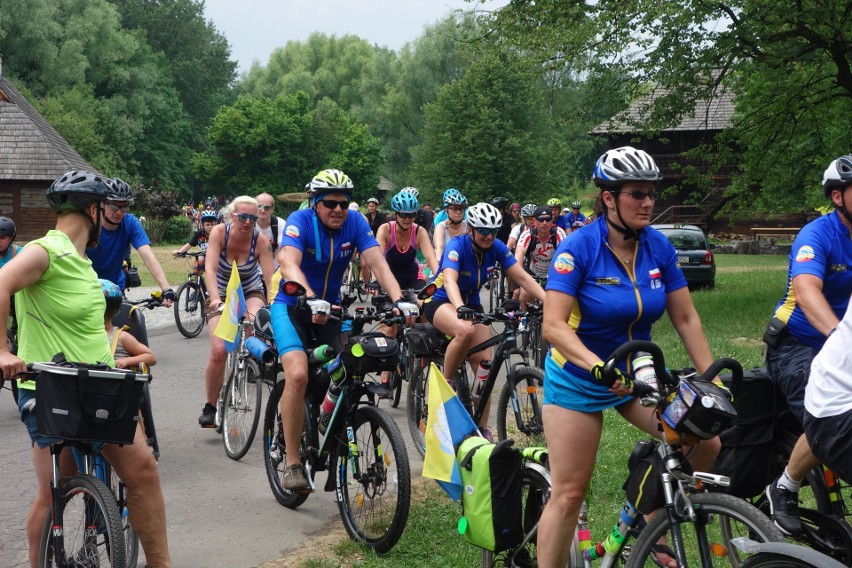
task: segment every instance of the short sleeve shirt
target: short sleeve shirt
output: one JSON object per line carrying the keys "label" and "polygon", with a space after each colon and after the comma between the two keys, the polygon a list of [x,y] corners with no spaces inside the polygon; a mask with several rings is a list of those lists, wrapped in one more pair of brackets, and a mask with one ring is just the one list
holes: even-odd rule
{"label": "short sleeve shirt", "polygon": [[193,235],[187,243],[191,246],[197,246],[203,250],[206,250],[208,245],[208,237],[203,228],[197,230]]}
{"label": "short sleeve shirt", "polygon": [[450,268],[458,272],[458,287],[465,305],[475,307],[480,305],[479,292],[481,288],[488,280],[498,261],[505,270],[518,263],[507,247],[501,240],[494,239],[491,247],[480,256],[474,252],[470,234],[466,233],[450,240],[444,251],[437,275],[434,281],[438,288],[432,299],[445,301],[449,299],[444,286],[444,269]]}
{"label": "short sleeve shirt", "polygon": [[813,327],[797,303],[791,281],[798,275],[807,274],[820,278],[823,282],[822,293],[839,320],[846,310],[852,290],[852,238],[850,238],[850,229],[843,225],[837,212],[832,212],[805,225],[795,240],[791,250],[786,292],[776,307],[774,315],[787,324],[789,333],[800,342],[815,349],[820,349],[826,340],[825,336]]}
{"label": "short sleeve shirt", "polygon": [[131,245],[138,250],[141,246],[150,245],[150,241],[144,229],[138,219],[134,215],[127,213],[122,221],[115,230],[108,230],[102,227],[98,242],[93,248],[85,250],[87,255],[91,260],[93,267],[99,278],[107,279],[117,284],[119,288],[124,289],[125,276],[122,270],[122,263]]}
{"label": "short sleeve shirt", "polygon": [[[604,360],[620,345],[629,340],[650,340],[651,325],[665,313],[667,294],[688,285],[677,263],[676,251],[667,238],[653,228],[647,228],[641,233],[633,263],[628,265],[616,256],[607,245],[608,228],[604,219],[600,218],[583,231],[575,233],[561,242],[551,263],[546,289],[558,291],[575,297],[575,305],[568,322],[588,349]],[[554,348],[550,352],[555,362],[573,376],[592,381],[591,373],[574,365]]]}
{"label": "short sleeve shirt", "polygon": [[543,241],[539,239],[538,235],[528,230],[524,231],[522,237],[518,242],[518,248],[526,248],[526,259],[528,259],[528,269],[538,278],[548,278],[549,268],[557,246],[559,245],[566,236],[564,230],[555,227],[555,231],[551,234]]}
{"label": "short sleeve shirt", "polygon": [[[340,302],[339,295],[345,270],[356,250],[362,252],[378,245],[366,218],[358,212],[350,212],[339,230],[331,231],[320,222],[313,209],[305,209],[292,213],[288,218],[281,247],[294,247],[302,253],[301,269],[314,293],[320,298],[333,303]],[[282,302],[288,305],[296,305],[297,298],[285,295],[279,290],[274,302]]]}

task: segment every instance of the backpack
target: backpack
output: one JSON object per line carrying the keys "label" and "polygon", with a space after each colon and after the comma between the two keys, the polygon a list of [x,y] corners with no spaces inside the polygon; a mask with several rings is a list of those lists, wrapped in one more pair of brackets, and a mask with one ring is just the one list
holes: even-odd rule
{"label": "backpack", "polygon": [[[535,250],[535,247],[540,241],[537,230],[532,230],[531,235],[530,242],[527,247],[524,259],[524,266],[529,266],[533,251]],[[550,235],[548,240],[553,246],[555,251],[559,244],[556,227],[552,226],[550,230]]]}
{"label": "backpack", "polygon": [[457,452],[457,457],[463,489],[461,499],[463,516],[459,523],[459,531],[468,542],[484,549],[497,552],[508,549],[520,543],[523,537],[521,481],[522,461],[521,453],[512,446],[514,440],[504,440],[495,444],[481,437],[469,437],[461,443]]}
{"label": "backpack", "polygon": [[278,239],[279,235],[278,230],[278,217],[272,214],[271,225],[272,234],[272,238],[271,245],[272,243],[273,252],[278,250]]}

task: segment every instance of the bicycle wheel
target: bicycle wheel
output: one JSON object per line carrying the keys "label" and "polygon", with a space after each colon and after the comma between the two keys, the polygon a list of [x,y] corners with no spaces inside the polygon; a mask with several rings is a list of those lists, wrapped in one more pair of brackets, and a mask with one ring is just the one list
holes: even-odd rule
{"label": "bicycle wheel", "polygon": [[[263,451],[265,468],[270,487],[277,501],[283,506],[294,509],[303,504],[310,494],[287,491],[283,486],[283,476],[286,463],[286,456],[287,450],[284,442],[280,412],[280,401],[285,385],[285,379],[277,383],[270,392],[265,411],[263,433]],[[307,452],[306,433],[310,426],[310,417],[309,410],[306,406],[305,422],[301,444],[302,464],[307,460]]]}
{"label": "bicycle wheel", "polygon": [[542,319],[537,317],[531,320],[529,326],[528,345],[531,355],[532,365],[540,369],[544,369],[544,362],[549,346],[542,333]]}
{"label": "bicycle wheel", "polygon": [[428,374],[430,363],[434,362],[439,368],[443,368],[443,358],[439,355],[421,356],[414,357],[409,361],[408,368],[410,375],[407,397],[407,406],[406,410],[408,427],[414,446],[421,457],[425,457],[425,434],[428,416]]}
{"label": "bicycle wheel", "polygon": [[99,480],[90,476],[75,476],[63,485],[61,500],[64,543],[64,558],[57,559],[53,538],[52,513],[49,509],[42,531],[39,548],[39,566],[44,567],[68,566],[126,568],[126,547],[124,537],[124,532],[116,502],[109,489]]}
{"label": "bicycle wheel", "polygon": [[115,473],[107,461],[103,458],[103,463],[105,483],[108,485],[116,501],[124,534],[124,538],[126,546],[126,564],[127,568],[136,568],[138,560],[139,544],[139,538],[132,526],[129,519],[127,503],[127,490],[124,484]]}
{"label": "bicycle wheel", "polygon": [[203,327],[205,318],[204,309],[204,302],[199,285],[195,282],[190,280],[183,283],[178,289],[173,306],[176,324],[178,329],[181,334],[188,338],[193,338],[199,335]]}
{"label": "bicycle wheel", "polygon": [[[544,435],[542,413],[544,375],[542,370],[533,367],[521,366],[515,369],[513,381],[507,380],[501,391],[498,403],[497,414],[497,425],[498,439],[503,440],[509,438],[515,439],[516,447],[546,446]],[[514,390],[510,385],[514,382]]]}
{"label": "bicycle wheel", "polygon": [[[737,549],[732,543],[732,538],[745,537],[758,542],[783,541],[784,537],[768,518],[753,506],[742,500],[729,495],[714,493],[700,493],[690,496],[696,516],[695,521],[680,523],[683,542],[690,565],[699,566],[742,566],[744,561],[751,555]],[[652,548],[664,537],[668,545],[672,544],[671,526],[666,511],[660,511],[641,532],[629,553],[627,568],[656,566],[652,556]],[[702,562],[700,546],[706,551],[706,557]]]}
{"label": "bicycle wheel", "polygon": [[360,302],[364,302],[367,298],[366,284],[362,281],[362,272],[360,264],[354,264],[353,275],[353,279],[355,291]]}
{"label": "bicycle wheel", "polygon": [[262,405],[261,373],[258,364],[252,359],[247,357],[243,362],[243,366],[238,368],[228,381],[223,409],[223,442],[227,456],[234,460],[239,460],[246,454],[251,445],[259,423]]}
{"label": "bicycle wheel", "polygon": [[337,502],[344,525],[350,537],[366,545],[380,554],[390,551],[401,536],[407,523],[410,504],[411,482],[408,455],[400,430],[394,421],[384,410],[370,406],[363,406],[355,412],[348,428],[337,431],[342,450],[338,453],[335,467],[337,487]]}

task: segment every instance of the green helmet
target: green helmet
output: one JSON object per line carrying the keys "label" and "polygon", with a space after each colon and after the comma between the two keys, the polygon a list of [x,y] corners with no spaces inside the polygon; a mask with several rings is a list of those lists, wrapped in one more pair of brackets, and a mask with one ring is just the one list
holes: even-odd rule
{"label": "green helmet", "polygon": [[561,199],[557,198],[550,198],[545,204],[549,207],[561,207],[562,204]]}
{"label": "green helmet", "polygon": [[310,182],[310,198],[314,204],[323,197],[331,193],[341,193],[345,195],[351,200],[354,187],[351,180],[346,174],[339,170],[335,169],[328,169],[318,172]]}

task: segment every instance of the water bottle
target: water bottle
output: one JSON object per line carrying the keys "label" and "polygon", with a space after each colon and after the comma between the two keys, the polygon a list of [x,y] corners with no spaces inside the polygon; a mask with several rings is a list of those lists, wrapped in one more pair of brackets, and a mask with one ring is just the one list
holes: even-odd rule
{"label": "water bottle", "polygon": [[629,531],[636,526],[640,515],[632,506],[629,502],[624,507],[619,518],[612,531],[603,541],[588,549],[583,551],[584,559],[590,561],[595,559],[604,557],[605,555],[614,556],[620,550]]}
{"label": "water bottle", "polygon": [[329,388],[320,407],[319,426],[319,430],[320,434],[324,435],[342,389],[342,385],[345,372],[339,355],[326,364],[323,371],[328,373],[330,380]]}
{"label": "water bottle", "polygon": [[483,359],[479,364],[476,375],[476,377],[471,389],[471,397],[478,399],[480,394],[483,390],[492,366],[492,361]]}
{"label": "water bottle", "polygon": [[329,344],[324,344],[312,350],[309,359],[309,365],[323,364],[331,360],[335,355],[334,350]]}
{"label": "water bottle", "polygon": [[[652,356],[648,352],[637,351],[632,362],[633,368],[633,373],[635,381],[643,383],[649,386],[656,392],[658,392],[658,383],[656,373],[653,362]],[[653,395],[644,395],[640,401],[643,406],[652,406],[657,403]]]}

